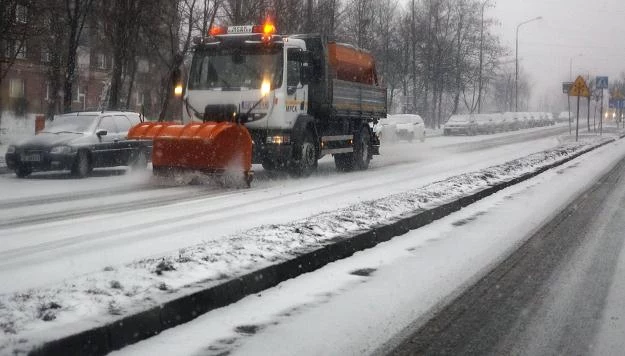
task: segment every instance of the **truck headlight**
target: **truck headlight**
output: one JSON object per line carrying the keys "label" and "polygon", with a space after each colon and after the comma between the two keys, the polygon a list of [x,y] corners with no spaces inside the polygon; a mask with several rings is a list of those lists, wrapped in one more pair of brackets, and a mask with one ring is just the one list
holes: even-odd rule
{"label": "truck headlight", "polygon": [[69,146],[54,146],[50,151],[51,154],[68,154],[73,152],[73,148]]}
{"label": "truck headlight", "polygon": [[266,143],[271,144],[275,144],[279,145],[282,144],[286,144],[290,143],[290,137],[285,135],[279,135],[275,136],[268,136],[266,139]]}
{"label": "truck headlight", "polygon": [[9,145],[11,146],[8,146],[6,153],[10,154],[15,153],[16,149],[14,145]]}

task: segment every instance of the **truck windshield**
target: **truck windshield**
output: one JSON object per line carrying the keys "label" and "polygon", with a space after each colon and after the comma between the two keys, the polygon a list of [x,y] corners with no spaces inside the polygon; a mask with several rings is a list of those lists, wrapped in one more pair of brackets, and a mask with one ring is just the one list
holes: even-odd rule
{"label": "truck windshield", "polygon": [[208,90],[241,90],[260,89],[263,80],[269,80],[272,88],[280,87],[282,83],[282,69],[283,59],[281,48],[263,48],[253,47],[251,48],[199,48],[194,52],[188,85],[188,89]]}

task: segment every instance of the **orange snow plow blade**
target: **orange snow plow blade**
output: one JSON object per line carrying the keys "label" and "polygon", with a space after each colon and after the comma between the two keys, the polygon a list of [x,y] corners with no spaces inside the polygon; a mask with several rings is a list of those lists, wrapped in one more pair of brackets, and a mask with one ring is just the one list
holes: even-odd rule
{"label": "orange snow plow blade", "polygon": [[209,174],[239,176],[248,187],[254,174],[251,169],[252,161],[252,139],[247,129],[243,125],[232,122],[211,122],[182,124],[167,122],[144,122],[131,128],[128,134],[128,139],[153,139],[152,162],[154,175],[168,175],[182,171],[195,171]]}

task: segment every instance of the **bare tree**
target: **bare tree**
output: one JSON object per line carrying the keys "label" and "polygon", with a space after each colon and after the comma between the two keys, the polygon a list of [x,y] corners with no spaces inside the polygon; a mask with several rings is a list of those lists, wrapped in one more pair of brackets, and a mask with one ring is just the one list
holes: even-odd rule
{"label": "bare tree", "polygon": [[[0,0],[0,86],[15,62],[20,57],[25,57],[26,42],[31,39],[40,35],[41,31],[41,25],[35,20],[38,16],[39,7],[37,2],[33,0]],[[0,100],[0,114],[1,114],[3,106]]]}
{"label": "bare tree", "polygon": [[102,16],[104,23],[104,32],[113,55],[113,62],[108,107],[110,109],[118,109],[122,106],[121,101],[123,86],[125,77],[124,73],[135,63],[137,44],[141,29],[154,20],[154,15],[160,11],[159,6],[152,1],[144,0],[113,0],[113,1],[100,4],[99,12]]}
{"label": "bare tree", "polygon": [[86,19],[91,10],[93,0],[64,0],[64,8],[66,24],[67,42],[67,51],[64,86],[64,110],[67,111],[71,110],[73,84],[76,78],[76,70],[77,52],[79,43]]}

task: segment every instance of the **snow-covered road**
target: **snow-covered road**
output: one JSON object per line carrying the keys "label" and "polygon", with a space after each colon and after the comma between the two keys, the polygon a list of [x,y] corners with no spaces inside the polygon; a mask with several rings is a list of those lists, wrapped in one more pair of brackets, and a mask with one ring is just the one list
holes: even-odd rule
{"label": "snow-covered road", "polygon": [[625,142],[617,141],[527,181],[506,189],[436,222],[343,260],[332,263],[316,271],[285,282],[261,293],[249,296],[236,303],[210,312],[188,323],[166,331],[155,337],[120,350],[114,355],[151,355],[155,353],[189,355],[239,354],[244,355],[340,355],[385,354],[405,337],[425,323],[431,316],[468,287],[472,285],[527,240],[533,233],[559,213],[581,193],[593,185],[625,157]]}
{"label": "snow-covered road", "polygon": [[424,143],[382,146],[382,155],[373,159],[370,171],[341,174],[335,172],[331,159],[325,158],[320,163],[319,171],[312,177],[304,179],[273,178],[259,169],[252,189],[223,191],[211,186],[162,187],[149,183],[149,174],[123,175],[101,172],[95,177],[84,180],[67,179],[65,175],[47,174],[35,175],[32,179],[20,180],[8,175],[0,177],[0,282],[0,294],[54,283],[64,279],[99,270],[107,266],[123,264],[143,257],[154,256],[266,224],[284,223],[365,200],[378,198],[405,191],[454,175],[491,166],[558,145],[557,136],[567,131],[566,127],[558,126],[491,136],[430,138]]}

